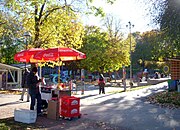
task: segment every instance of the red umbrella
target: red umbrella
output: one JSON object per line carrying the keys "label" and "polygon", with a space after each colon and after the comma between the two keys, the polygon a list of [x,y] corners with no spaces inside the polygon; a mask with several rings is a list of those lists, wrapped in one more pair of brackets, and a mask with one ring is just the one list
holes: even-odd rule
{"label": "red umbrella", "polygon": [[[68,48],[62,47],[64,48],[50,48],[40,52],[36,53],[33,57],[33,59],[43,61],[49,62],[50,61],[62,61],[60,62],[64,61],[79,60],[87,58],[85,57],[87,56],[83,53],[79,51],[72,48]],[[59,74],[58,82],[60,86],[60,65],[59,67],[58,76]],[[60,87],[59,85],[58,87]]]}
{"label": "red umbrella", "polygon": [[30,49],[24,50],[19,52],[14,55],[14,60],[21,62],[26,62],[26,63],[30,62],[30,59],[32,59],[31,61],[32,63],[32,61],[35,62],[38,60],[33,60],[33,58],[32,58],[35,53],[36,54],[38,52],[40,52],[44,50],[45,49],[39,48],[32,48]]}
{"label": "red umbrella", "polygon": [[64,61],[79,60],[87,58],[85,57],[87,56],[83,53],[79,51],[72,48],[50,48],[48,49],[47,49],[43,51],[41,51],[37,53],[33,56],[33,59],[37,60],[46,61]]}

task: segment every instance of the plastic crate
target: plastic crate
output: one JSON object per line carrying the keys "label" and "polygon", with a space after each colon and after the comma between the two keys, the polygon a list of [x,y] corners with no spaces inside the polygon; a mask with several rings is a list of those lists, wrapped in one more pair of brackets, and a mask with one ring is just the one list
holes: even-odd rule
{"label": "plastic crate", "polygon": [[33,110],[23,109],[15,109],[14,112],[14,119],[15,121],[29,124],[31,123],[35,123],[37,118],[37,111]]}
{"label": "plastic crate", "polygon": [[79,106],[75,107],[61,106],[61,110],[60,114],[62,117],[66,117],[70,118],[75,117],[80,117],[81,116],[80,111],[80,107]]}
{"label": "plastic crate", "polygon": [[76,107],[80,106],[80,98],[79,98],[72,96],[65,96],[61,98],[61,105],[63,106]]}

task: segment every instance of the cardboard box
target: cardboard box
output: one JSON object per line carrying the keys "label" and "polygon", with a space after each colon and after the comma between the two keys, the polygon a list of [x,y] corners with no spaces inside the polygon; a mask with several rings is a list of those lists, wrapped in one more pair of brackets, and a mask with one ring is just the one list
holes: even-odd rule
{"label": "cardboard box", "polygon": [[57,120],[59,117],[59,102],[55,100],[50,100],[48,101],[48,105],[47,118],[48,118]]}

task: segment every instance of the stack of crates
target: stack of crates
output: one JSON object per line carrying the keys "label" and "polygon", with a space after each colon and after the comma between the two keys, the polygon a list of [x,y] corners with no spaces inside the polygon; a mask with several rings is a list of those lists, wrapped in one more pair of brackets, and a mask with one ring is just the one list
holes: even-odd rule
{"label": "stack of crates", "polygon": [[72,96],[65,96],[61,97],[61,106],[59,110],[60,116],[64,118],[69,118],[70,120],[74,117],[78,117],[79,118],[81,117],[80,110],[80,98],[79,98]]}

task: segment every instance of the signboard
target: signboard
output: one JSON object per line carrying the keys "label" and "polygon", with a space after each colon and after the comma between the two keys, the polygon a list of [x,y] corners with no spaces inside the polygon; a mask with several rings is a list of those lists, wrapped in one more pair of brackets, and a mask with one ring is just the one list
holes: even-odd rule
{"label": "signboard", "polygon": [[169,73],[169,67],[168,66],[164,66],[163,69],[164,73]]}

